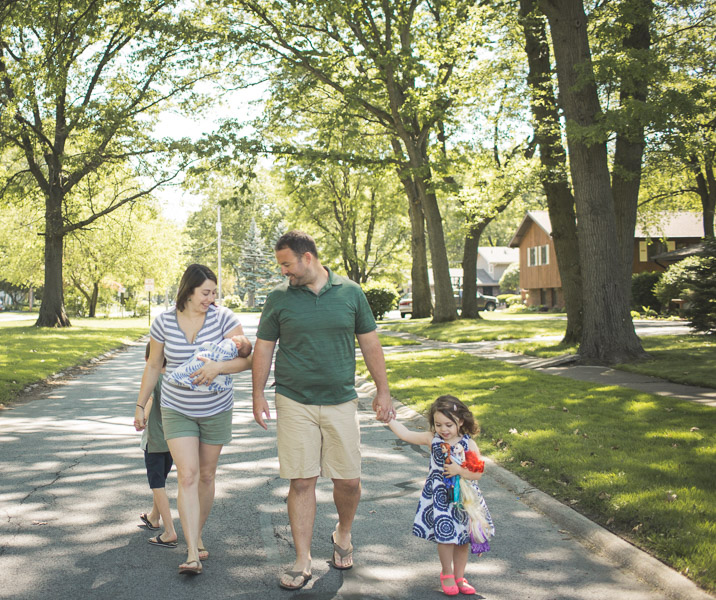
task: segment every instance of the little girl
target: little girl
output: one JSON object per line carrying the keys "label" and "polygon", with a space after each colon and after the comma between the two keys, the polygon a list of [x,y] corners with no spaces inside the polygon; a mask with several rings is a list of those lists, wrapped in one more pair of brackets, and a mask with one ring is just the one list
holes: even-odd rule
{"label": "little girl", "polygon": [[428,415],[431,432],[412,432],[394,419],[387,424],[397,436],[408,443],[431,446],[430,470],[420,498],[412,532],[418,537],[437,542],[442,571],[440,576],[441,588],[446,595],[475,594],[475,590],[464,577],[469,551],[479,555],[490,549],[488,539],[494,535],[494,526],[489,512],[476,482],[482,475],[484,468],[477,445],[470,436],[479,430],[471,411],[459,400],[452,395],[442,395],[431,405]]}

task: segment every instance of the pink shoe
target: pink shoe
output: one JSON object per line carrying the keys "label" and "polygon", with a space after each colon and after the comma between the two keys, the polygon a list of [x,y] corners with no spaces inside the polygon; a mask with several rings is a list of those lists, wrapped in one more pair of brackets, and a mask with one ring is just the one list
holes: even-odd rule
{"label": "pink shoe", "polygon": [[465,578],[459,578],[455,580],[459,591],[459,593],[466,595],[474,595],[476,592],[475,588],[469,584]]}
{"label": "pink shoe", "polygon": [[440,577],[441,587],[444,594],[451,596],[458,595],[460,590],[456,584],[450,585],[445,585],[443,582],[444,579],[454,579],[454,574],[443,575],[441,572]]}

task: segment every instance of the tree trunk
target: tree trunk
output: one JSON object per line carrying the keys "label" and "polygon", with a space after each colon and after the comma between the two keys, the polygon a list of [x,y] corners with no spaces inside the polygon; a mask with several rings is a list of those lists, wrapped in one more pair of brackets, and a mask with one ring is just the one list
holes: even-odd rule
{"label": "tree trunk", "polygon": [[61,204],[61,199],[51,197],[46,199],[45,236],[45,247],[44,262],[45,266],[43,295],[38,317],[35,325],[39,327],[65,327],[70,326],[70,322],[66,314],[64,304],[63,279],[63,244]]}
{"label": "tree trunk", "polygon": [[[408,201],[408,210],[411,227],[411,259],[412,310],[411,318],[424,318],[432,315],[432,301],[428,273],[427,251],[425,237],[425,222],[415,182],[406,165],[397,169],[397,174],[405,190]],[[392,144],[396,157],[402,162],[403,156],[400,144],[397,140],[393,140]]]}
{"label": "tree trunk", "polygon": [[432,188],[430,163],[424,145],[417,144],[406,134],[403,139],[409,158],[409,163],[424,216],[427,228],[434,284],[435,306],[433,317],[433,323],[447,322],[455,320],[457,316],[453,293],[441,216],[436,196]]}
{"label": "tree trunk", "polygon": [[465,319],[468,318],[477,319],[481,318],[479,314],[477,300],[477,257],[480,238],[489,221],[483,221],[471,225],[465,239],[464,244],[462,265],[463,273],[462,305],[461,312],[461,318]]}
{"label": "tree trunk", "polygon": [[[622,285],[630,290],[633,268],[634,239],[644,147],[644,128],[637,111],[636,115],[630,115],[624,127],[617,132],[612,179],[617,229],[621,259],[621,269]],[[650,47],[651,39],[649,29],[652,18],[653,6],[651,2],[643,0],[631,0],[622,5],[623,12],[627,17],[625,25],[629,32],[623,43],[625,50],[637,54],[634,65],[622,77],[620,95],[620,106],[624,108],[642,105],[646,102],[650,71],[640,58]]]}
{"label": "tree trunk", "polygon": [[539,145],[541,166],[540,179],[546,196],[555,250],[567,315],[567,327],[562,343],[577,344],[581,340],[583,317],[583,294],[574,200],[567,177],[566,154],[561,141],[561,129],[557,104],[551,80],[551,68],[544,18],[535,14],[537,4],[535,0],[520,0],[520,10],[529,67],[527,79],[532,98],[531,105],[536,143]]}
{"label": "tree trunk", "polygon": [[96,315],[96,311],[98,300],[99,290],[99,286],[97,282],[94,282],[91,296],[89,304],[89,312],[88,316],[93,319]]}
{"label": "tree trunk", "polygon": [[714,215],[716,207],[716,177],[714,176],[713,161],[709,160],[705,161],[704,170],[701,169],[698,159],[693,155],[691,158],[691,169],[694,174],[696,181],[698,193],[701,200],[702,208],[704,235],[705,238],[714,238]]}
{"label": "tree trunk", "polygon": [[582,3],[571,0],[546,0],[541,4],[549,21],[553,43],[561,98],[567,124],[567,136],[579,231],[579,250],[583,282],[584,316],[580,355],[584,361],[611,364],[631,361],[645,355],[631,321],[629,305],[630,290],[625,288],[620,274],[622,265],[614,203],[610,180],[606,141],[584,133],[590,128],[594,130],[601,111],[597,90],[593,75],[587,32],[587,20]]}

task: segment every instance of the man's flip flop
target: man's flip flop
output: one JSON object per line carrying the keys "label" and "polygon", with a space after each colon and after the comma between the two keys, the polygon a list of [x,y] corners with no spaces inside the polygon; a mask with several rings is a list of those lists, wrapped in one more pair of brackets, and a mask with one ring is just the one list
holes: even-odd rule
{"label": "man's flip flop", "polygon": [[154,526],[150,521],[147,514],[146,513],[142,513],[141,515],[140,513],[140,518],[146,527],[150,530],[156,530],[160,529],[160,526]]}
{"label": "man's flip flop", "polygon": [[[335,542],[334,533],[331,533],[331,542],[333,545],[333,553],[331,557],[330,564],[335,568],[339,570],[347,570],[353,567],[352,561],[353,547],[352,543],[347,549],[342,548]],[[350,557],[351,559],[351,564],[347,566],[340,565],[336,564],[335,560],[335,556],[336,552],[338,554],[342,562],[344,562],[344,559]]]}
{"label": "man's flip flop", "polygon": [[203,569],[200,561],[193,560],[187,563],[183,563],[183,564],[179,566],[179,574],[196,575],[201,574]]}
{"label": "man's flip flop", "polygon": [[153,545],[165,547],[170,548],[177,548],[177,541],[170,541],[172,542],[162,540],[160,535],[156,536],[156,537],[148,539],[148,543]]}
{"label": "man's flip flop", "polygon": [[312,573],[305,573],[302,571],[285,571],[283,575],[287,575],[291,577],[292,580],[301,577],[302,581],[296,586],[284,584],[282,581],[278,581],[281,588],[289,590],[298,590],[304,587],[307,583],[312,577]]}

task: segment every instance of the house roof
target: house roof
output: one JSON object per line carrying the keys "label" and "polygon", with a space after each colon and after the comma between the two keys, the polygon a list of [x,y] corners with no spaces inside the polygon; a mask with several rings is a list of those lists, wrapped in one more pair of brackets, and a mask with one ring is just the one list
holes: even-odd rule
{"label": "house roof", "polygon": [[703,243],[700,242],[696,244],[682,248],[652,256],[651,259],[655,261],[676,262],[690,256],[698,255],[704,252],[705,247]]}
{"label": "house roof", "polygon": [[519,261],[519,249],[503,246],[497,246],[495,247],[480,247],[478,250],[478,255],[481,255],[488,263],[495,264],[510,264]]}
{"label": "house roof", "polygon": [[661,212],[654,216],[654,221],[647,223],[637,223],[635,230],[635,238],[702,238],[704,233],[703,218],[702,213],[694,212]]}
{"label": "house roof", "polygon": [[534,223],[538,226],[543,229],[548,236],[551,236],[551,224],[548,212],[546,211],[528,211],[509,244],[509,247],[514,248],[518,248],[522,239],[528,231],[531,223]]}
{"label": "house roof", "polygon": [[[654,222],[646,223],[637,223],[635,230],[635,238],[703,238],[703,218],[700,212],[661,212],[654,216]],[[528,211],[509,244],[513,248],[518,247],[531,224],[534,223],[545,231],[546,235],[551,235],[551,224],[548,211]]]}
{"label": "house roof", "polygon": [[477,269],[476,277],[477,285],[482,286],[494,286],[499,285],[499,281],[492,276],[487,273],[484,269]]}

